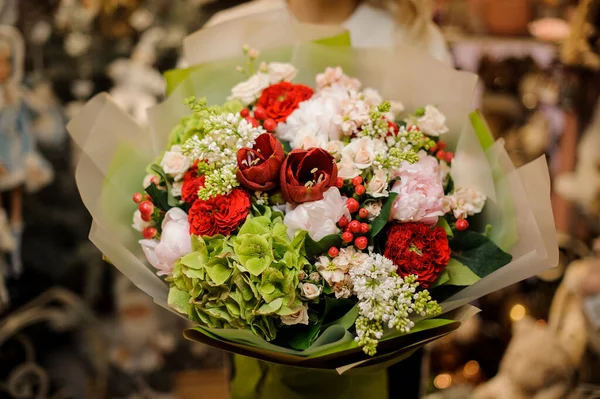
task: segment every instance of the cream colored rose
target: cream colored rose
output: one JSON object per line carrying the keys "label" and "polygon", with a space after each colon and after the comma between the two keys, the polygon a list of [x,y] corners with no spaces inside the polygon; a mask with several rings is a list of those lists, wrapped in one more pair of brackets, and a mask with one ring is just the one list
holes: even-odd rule
{"label": "cream colored rose", "polygon": [[352,179],[360,174],[360,170],[355,167],[353,160],[349,157],[342,156],[341,160],[337,163],[338,171],[338,176],[345,180]]}
{"label": "cream colored rose", "polygon": [[291,81],[297,76],[297,69],[293,65],[286,63],[272,62],[268,64],[268,72],[269,80],[271,84],[275,84],[284,81]]}
{"label": "cream colored rose", "polygon": [[244,106],[251,104],[259,98],[263,90],[270,86],[269,75],[264,73],[256,73],[247,80],[240,83],[233,87],[231,96],[228,98],[231,100],[239,100]]}
{"label": "cream colored rose", "polygon": [[307,277],[307,275],[305,271],[304,270],[300,270],[298,273],[298,279],[301,281],[306,279]]}
{"label": "cream colored rose", "polygon": [[357,169],[366,169],[370,167],[375,159],[376,155],[375,141],[367,137],[363,137],[352,142],[345,147],[342,152],[342,157],[351,159]]}
{"label": "cream colored rose", "polygon": [[303,297],[309,300],[312,300],[318,298],[321,293],[322,289],[322,287],[320,287],[314,284],[310,283],[300,283],[300,287],[301,291]]}
{"label": "cream colored rose", "polygon": [[166,174],[173,176],[175,181],[182,179],[185,174],[190,167],[191,163],[188,157],[182,154],[180,146],[172,146],[170,151],[165,152],[160,165]]}
{"label": "cream colored rose", "polygon": [[449,130],[445,123],[447,118],[435,107],[428,104],[425,108],[425,112],[423,116],[418,119],[417,124],[423,133],[430,136],[437,137],[444,134],[448,132]]}
{"label": "cream colored rose", "polygon": [[389,177],[387,171],[384,169],[378,169],[374,175],[368,183],[366,188],[367,194],[375,198],[384,197],[389,196],[388,189]]}
{"label": "cream colored rose", "polygon": [[328,142],[327,142],[324,148],[327,151],[338,161],[341,159],[341,154],[343,149],[345,145],[342,141],[337,140],[333,140]]}
{"label": "cream colored rose", "polygon": [[320,280],[320,274],[317,272],[312,272],[309,276],[309,280],[316,282],[319,282]]}
{"label": "cream colored rose", "polygon": [[298,310],[291,314],[285,316],[281,316],[282,323],[286,325],[292,325],[301,324],[308,325],[308,310],[306,306],[301,306]]}

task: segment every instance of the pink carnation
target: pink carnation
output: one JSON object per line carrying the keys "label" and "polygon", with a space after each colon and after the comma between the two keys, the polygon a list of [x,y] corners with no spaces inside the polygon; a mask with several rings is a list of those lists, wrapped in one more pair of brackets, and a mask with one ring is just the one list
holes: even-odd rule
{"label": "pink carnation", "polygon": [[399,194],[393,205],[392,210],[390,215],[390,219],[402,222],[418,222],[428,224],[435,224],[439,216],[443,216],[442,203],[444,192],[442,182],[439,176],[437,160],[433,157],[428,155],[423,150],[419,154],[419,162],[412,164],[404,161],[401,167],[392,173],[392,177],[401,177],[393,186],[391,191]]}

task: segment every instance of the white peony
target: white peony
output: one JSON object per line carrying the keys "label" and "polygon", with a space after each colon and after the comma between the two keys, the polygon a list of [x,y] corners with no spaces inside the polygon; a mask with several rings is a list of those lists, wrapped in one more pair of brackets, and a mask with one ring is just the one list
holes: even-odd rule
{"label": "white peony", "polygon": [[287,231],[290,238],[293,238],[298,230],[306,230],[314,241],[320,241],[325,236],[338,233],[339,229],[336,224],[342,216],[350,217],[346,204],[347,198],[341,195],[337,187],[331,187],[325,192],[322,200],[300,204],[295,207],[291,205],[287,204],[287,211],[284,220],[284,224],[288,227]]}
{"label": "white peony", "polygon": [[292,64],[286,63],[274,62],[270,62],[267,67],[267,71],[270,83],[274,84],[278,83],[282,81],[292,81],[296,76],[298,71]]}
{"label": "white peony", "polygon": [[302,306],[293,313],[285,316],[281,316],[282,323],[286,325],[292,325],[301,324],[308,325],[309,321],[308,316],[308,310],[306,306]]}
{"label": "white peony", "polygon": [[371,179],[366,186],[366,190],[367,194],[375,198],[386,197],[389,195],[388,188],[389,180],[389,176],[386,169],[377,169],[375,173]]}
{"label": "white peony", "polygon": [[425,114],[417,120],[417,125],[424,134],[431,136],[437,137],[446,133],[450,130],[448,128],[445,124],[447,118],[435,107],[428,104],[425,108]]}
{"label": "white peony", "polygon": [[269,75],[265,73],[258,73],[253,75],[247,80],[240,83],[233,87],[231,97],[230,95],[229,100],[239,100],[245,107],[258,99],[262,93],[262,91],[270,85]]}
{"label": "white peony", "polygon": [[181,146],[175,145],[171,147],[170,151],[165,152],[161,161],[160,165],[166,174],[173,176],[175,181],[181,180],[191,165],[190,159],[181,152]]}
{"label": "white peony", "polygon": [[152,225],[152,221],[144,221],[141,216],[141,212],[140,211],[136,209],[133,215],[133,222],[132,227],[136,230],[140,232],[141,232],[146,228],[151,226]]}
{"label": "white peony", "polygon": [[301,293],[303,297],[309,300],[311,300],[315,299],[319,297],[322,291],[322,287],[316,285],[311,283],[301,283],[299,284],[301,292]]}
{"label": "white peony", "polygon": [[149,263],[158,270],[158,275],[170,275],[174,264],[182,257],[192,252],[191,239],[189,232],[188,216],[184,211],[179,208],[173,208],[166,213],[162,226],[162,233],[159,241],[155,239],[150,240],[146,239],[139,241],[145,255]]}

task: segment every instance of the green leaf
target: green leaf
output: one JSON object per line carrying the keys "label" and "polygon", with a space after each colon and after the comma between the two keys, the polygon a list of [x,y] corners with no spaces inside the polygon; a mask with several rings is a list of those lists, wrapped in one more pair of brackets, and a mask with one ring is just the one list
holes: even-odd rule
{"label": "green leaf", "polygon": [[398,195],[399,194],[391,192],[388,197],[386,201],[382,206],[380,214],[372,221],[370,234],[371,238],[375,238],[382,230],[387,224],[389,220],[389,216],[391,212],[392,206]]}
{"label": "green leaf", "polygon": [[223,285],[230,277],[233,271],[229,266],[228,260],[224,258],[212,258],[206,265],[206,270],[210,278],[214,284],[219,285]]}
{"label": "green leaf", "polygon": [[187,314],[187,310],[191,296],[186,292],[178,289],[172,286],[169,291],[168,298],[168,307],[178,312],[183,314]]}
{"label": "green leaf", "polygon": [[438,227],[442,227],[446,232],[447,235],[449,239],[453,238],[453,232],[450,226],[447,221],[444,217],[440,217],[438,220],[437,225]]}
{"label": "green leaf", "polygon": [[159,189],[153,182],[152,184],[145,188],[146,193],[150,196],[154,205],[166,213],[171,207],[168,203],[168,191]]}
{"label": "green leaf", "polygon": [[462,232],[456,231],[454,237],[450,242],[450,246],[452,250],[452,257],[466,266],[479,277],[483,278],[509,263],[512,259],[511,255],[503,251],[489,239],[483,235],[473,231],[467,230]]}
{"label": "green leaf", "polygon": [[463,286],[470,286],[481,279],[470,269],[452,257],[449,263],[444,271],[436,281],[432,287],[433,288],[444,285]]}
{"label": "green leaf", "polygon": [[283,298],[278,298],[268,303],[266,303],[261,306],[256,312],[256,314],[263,315],[267,315],[275,313],[282,307],[283,302]]}
{"label": "green leaf", "polygon": [[326,326],[333,325],[339,325],[343,327],[343,328],[347,330],[354,325],[359,314],[358,305],[355,305],[344,315],[338,319]]}
{"label": "green leaf", "polygon": [[309,258],[313,258],[323,254],[327,252],[332,246],[338,247],[342,244],[342,239],[340,234],[334,234],[326,236],[317,242],[312,239],[309,234],[306,234],[305,241],[306,256]]}
{"label": "green leaf", "polygon": [[317,322],[317,323],[306,326],[293,326],[295,334],[288,338],[287,343],[291,348],[298,350],[305,350],[309,348],[314,341],[321,330],[321,323]]}
{"label": "green leaf", "polygon": [[207,259],[201,252],[193,252],[186,255],[180,260],[181,264],[186,266],[191,269],[195,269],[198,270],[204,267],[206,263]]}
{"label": "green leaf", "polygon": [[179,205],[179,201],[174,198],[172,194],[172,187],[170,182],[168,179],[166,174],[162,168],[158,165],[155,164],[151,166],[152,171],[153,171],[159,175],[165,183],[167,188],[167,201],[169,206],[171,207],[175,207]]}
{"label": "green leaf", "polygon": [[[323,313],[323,323],[328,326],[335,324],[345,324],[353,317],[352,314],[356,308],[356,301],[350,299],[327,297],[325,297],[325,309]],[[355,322],[356,316],[354,319],[348,328]]]}

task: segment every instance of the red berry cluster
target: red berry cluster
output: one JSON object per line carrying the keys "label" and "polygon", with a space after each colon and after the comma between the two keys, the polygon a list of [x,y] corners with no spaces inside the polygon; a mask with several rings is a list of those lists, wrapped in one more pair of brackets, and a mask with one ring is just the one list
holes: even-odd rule
{"label": "red berry cluster", "polygon": [[[140,212],[142,220],[148,222],[152,220],[155,209],[154,205],[151,200],[149,196],[138,192],[133,195],[133,201],[138,204],[138,209]],[[155,227],[146,227],[142,233],[145,239],[152,239],[159,233]]]}
{"label": "red berry cluster", "polygon": [[[353,198],[349,198],[346,203],[348,210],[355,219],[349,220],[345,215],[340,219],[336,225],[344,231],[341,235],[343,242],[347,245],[353,245],[361,250],[365,250],[368,246],[369,242],[366,236],[372,227],[364,221],[368,218],[368,211],[360,206],[359,202]],[[328,252],[330,257],[336,257],[339,253],[339,249],[336,247],[331,247]],[[362,183],[362,179],[359,180],[355,178],[357,180],[353,180],[353,185],[356,181],[355,190],[360,186],[364,189],[364,186],[359,184]]]}
{"label": "red berry cluster", "polygon": [[263,128],[269,132],[274,132],[278,124],[272,119],[267,117],[266,110],[262,107],[258,106],[254,108],[252,117],[250,114],[251,112],[249,108],[245,108],[240,111],[240,115],[249,123],[254,127],[258,127],[261,123],[258,121],[263,121]]}
{"label": "red berry cluster", "polygon": [[446,145],[443,141],[439,141],[435,146],[430,149],[431,152],[435,155],[437,159],[442,160],[443,160],[448,163],[451,163],[454,157],[454,153],[447,151],[445,151]]}

